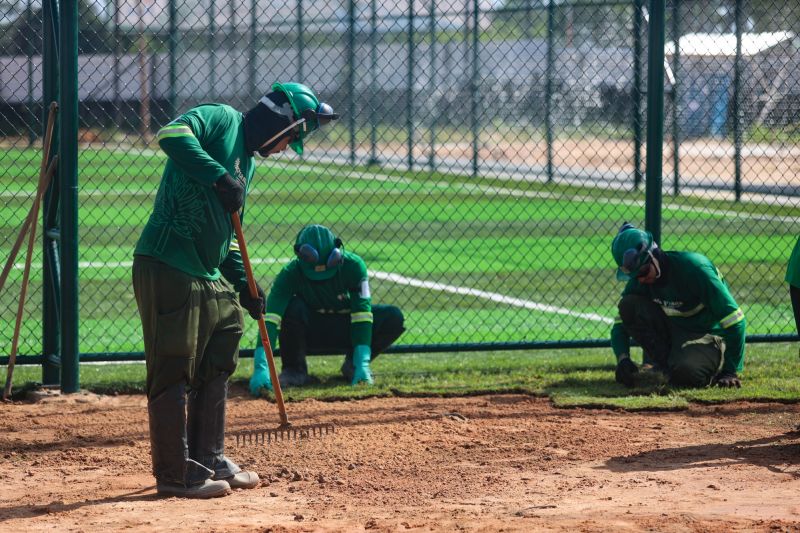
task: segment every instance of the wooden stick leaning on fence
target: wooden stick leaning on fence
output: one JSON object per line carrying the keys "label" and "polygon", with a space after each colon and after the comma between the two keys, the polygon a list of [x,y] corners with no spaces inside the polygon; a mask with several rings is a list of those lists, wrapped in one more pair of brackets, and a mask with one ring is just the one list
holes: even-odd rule
{"label": "wooden stick leaning on fence", "polygon": [[11,349],[9,357],[5,387],[3,393],[3,400],[7,401],[11,394],[11,387],[24,308],[36,233],[37,222],[41,200],[49,185],[56,168],[58,156],[54,156],[48,167],[57,107],[56,101],[50,103],[45,136],[43,142],[43,151],[36,194],[31,208],[9,259],[0,278],[0,290],[4,284],[13,263],[26,230],[29,228],[29,237],[19,301]]}

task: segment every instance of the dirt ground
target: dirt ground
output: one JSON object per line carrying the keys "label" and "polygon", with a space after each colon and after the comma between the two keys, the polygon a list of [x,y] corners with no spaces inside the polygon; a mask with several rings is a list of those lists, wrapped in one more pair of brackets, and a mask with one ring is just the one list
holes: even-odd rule
{"label": "dirt ground", "polygon": [[[141,396],[101,396],[82,394],[0,406],[0,531],[164,531],[177,528],[194,531],[674,531],[800,531],[800,405],[738,403],[715,406],[692,406],[688,411],[632,413],[606,410],[556,409],[546,399],[520,395],[501,395],[460,398],[399,398],[338,402],[307,401],[287,404],[294,424],[334,422],[336,433],[320,438],[263,445],[227,446],[228,455],[264,478],[261,487],[206,501],[156,497],[150,470],[145,398]],[[234,390],[229,401],[228,431],[276,426],[276,405],[247,397],[243,390]]]}

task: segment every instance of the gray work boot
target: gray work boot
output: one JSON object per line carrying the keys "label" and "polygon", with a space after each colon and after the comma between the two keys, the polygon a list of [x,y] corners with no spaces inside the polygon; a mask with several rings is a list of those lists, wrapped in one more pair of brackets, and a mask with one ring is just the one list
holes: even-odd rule
{"label": "gray work boot", "polygon": [[177,497],[199,499],[203,499],[224,496],[231,493],[231,487],[228,482],[221,480],[214,480],[208,479],[200,484],[188,487],[178,484],[157,482],[156,488],[158,496],[171,497]]}
{"label": "gray work boot", "polygon": [[260,483],[260,479],[256,472],[242,470],[232,476],[222,479],[221,481],[225,482],[229,485],[231,489],[249,489],[256,488]]}
{"label": "gray work boot", "polygon": [[206,498],[225,495],[231,491],[229,485],[224,482],[214,482],[209,479],[216,473],[188,456],[186,429],[186,406],[185,385],[181,382],[168,387],[156,396],[148,400],[148,412],[153,473],[157,483],[157,491],[159,495],[195,498]]}
{"label": "gray work boot", "polygon": [[221,372],[198,389],[189,394],[188,422],[189,432],[189,455],[208,469],[213,475],[212,480],[217,483],[223,483],[231,489],[247,489],[257,487],[260,483],[260,478],[255,472],[242,470],[237,464],[224,455],[224,433],[226,402],[228,386],[227,381],[229,375],[225,372]]}

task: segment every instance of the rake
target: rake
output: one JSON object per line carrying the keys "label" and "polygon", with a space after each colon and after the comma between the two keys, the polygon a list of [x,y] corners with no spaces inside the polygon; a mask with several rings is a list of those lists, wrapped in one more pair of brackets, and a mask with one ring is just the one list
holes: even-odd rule
{"label": "rake", "polygon": [[58,108],[56,101],[50,103],[45,135],[42,147],[43,152],[37,188],[32,205],[23,225],[0,277],[0,291],[3,287],[24,239],[25,233],[29,232],[29,236],[17,313],[8,363],[5,385],[3,389],[2,400],[7,402],[11,396],[13,376],[24,309],[31,266],[33,249],[36,237],[37,218],[42,197],[49,186],[57,165],[58,155],[56,155],[50,160],[53,133],[55,125],[55,119]]}
{"label": "rake", "polygon": [[[292,441],[327,435],[335,431],[334,425],[330,423],[324,423],[296,426],[289,422],[275,366],[274,358],[266,328],[263,313],[258,319],[260,336],[265,352],[280,418],[280,424],[277,428],[256,429],[230,433],[228,437],[235,438],[236,445],[245,444],[267,444],[280,441]],[[253,273],[238,212],[234,212],[231,216],[245,271],[249,292],[254,299],[258,297],[258,292]]]}

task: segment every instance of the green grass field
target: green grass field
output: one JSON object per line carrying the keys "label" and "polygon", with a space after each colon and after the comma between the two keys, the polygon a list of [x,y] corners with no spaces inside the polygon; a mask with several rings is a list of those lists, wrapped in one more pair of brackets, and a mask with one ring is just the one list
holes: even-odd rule
{"label": "green grass field", "polygon": [[[326,223],[343,238],[346,248],[364,256],[372,275],[373,301],[398,304],[408,318],[401,344],[606,339],[622,284],[615,282],[609,242],[623,220],[644,224],[643,192],[628,192],[420,172],[359,169],[308,163],[292,158],[260,162],[245,214],[245,232],[258,279],[265,287],[291,253],[294,236],[305,223]],[[81,149],[79,165],[80,237],[80,348],[82,352],[141,352],[140,328],[130,285],[131,252],[151,209],[165,157],[157,152]],[[663,248],[696,250],[711,257],[726,277],[747,316],[749,334],[782,334],[795,332],[784,278],[785,264],[797,237],[798,208],[766,204],[739,203],[710,199],[664,197]],[[0,154],[0,253],[5,259],[28,208],[39,165],[39,150],[8,149]],[[34,267],[19,354],[39,354],[41,334],[41,270]],[[0,353],[8,354],[22,272],[18,267],[0,297],[1,328]],[[254,345],[257,331],[255,323],[249,324],[243,349]],[[41,263],[41,246],[37,246],[34,262]]]}
{"label": "green grass field", "polygon": [[[612,359],[607,349],[516,351],[426,354],[388,354],[378,357],[372,364],[376,379],[375,386],[351,386],[338,375],[342,358],[325,356],[308,357],[309,371],[321,379],[319,385],[284,389],[284,397],[290,402],[304,399],[333,400],[396,396],[459,396],[481,394],[521,393],[548,397],[558,407],[598,407],[634,410],[660,409],[685,409],[691,402],[712,403],[738,400],[792,402],[800,398],[800,362],[795,343],[749,345],[742,388],[733,390],[712,387],[695,389],[671,389],[659,375],[645,375],[637,388],[629,389],[615,383]],[[145,364],[84,364],[79,373],[82,388],[105,394],[144,392]],[[41,380],[41,369],[33,365],[17,367],[14,376],[15,391],[24,392],[26,386]],[[233,378],[233,394],[244,394],[252,368],[252,359],[241,360]],[[265,411],[267,418],[277,412],[270,405]]]}

